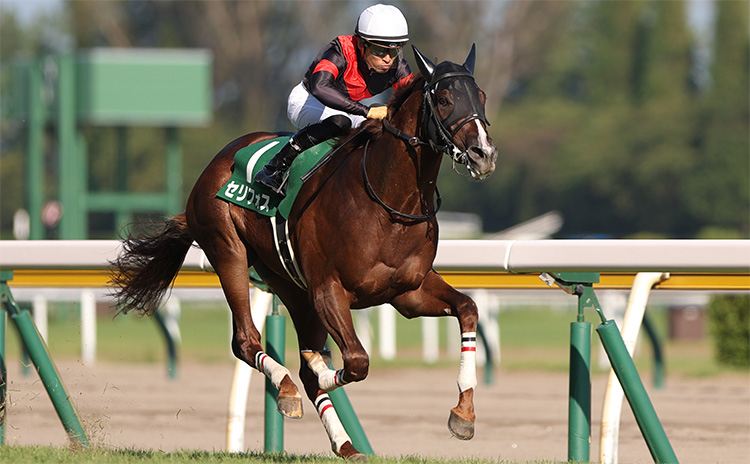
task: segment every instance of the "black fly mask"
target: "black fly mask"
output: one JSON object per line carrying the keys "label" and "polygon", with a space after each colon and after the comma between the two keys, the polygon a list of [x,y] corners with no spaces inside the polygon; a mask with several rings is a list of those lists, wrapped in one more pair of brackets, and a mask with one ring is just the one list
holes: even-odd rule
{"label": "black fly mask", "polygon": [[[473,120],[479,120],[489,126],[480,97],[480,90],[474,79],[473,75],[475,60],[475,46],[473,45],[463,65],[445,61],[436,66],[412,45],[413,50],[421,73],[426,81],[424,95],[423,127],[431,146],[437,151],[447,153],[456,163],[467,164],[467,154],[460,151],[453,142],[453,138],[461,127]],[[449,90],[453,100],[453,105],[449,114],[441,120],[436,109],[437,99],[437,93],[441,90]],[[449,129],[456,124],[452,131]]]}

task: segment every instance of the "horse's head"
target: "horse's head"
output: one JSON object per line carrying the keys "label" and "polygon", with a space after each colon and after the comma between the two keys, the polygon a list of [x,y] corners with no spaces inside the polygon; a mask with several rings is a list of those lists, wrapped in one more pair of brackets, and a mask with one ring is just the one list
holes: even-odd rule
{"label": "horse's head", "polygon": [[474,79],[473,74],[475,59],[475,46],[473,45],[463,65],[446,61],[436,65],[419,52],[417,48],[412,46],[419,69],[426,81],[423,96],[423,127],[430,144],[436,151],[446,153],[453,159],[454,163],[465,164],[473,179],[484,179],[494,172],[497,156],[497,149],[488,134],[486,128],[489,124],[485,115],[485,93],[479,88]]}

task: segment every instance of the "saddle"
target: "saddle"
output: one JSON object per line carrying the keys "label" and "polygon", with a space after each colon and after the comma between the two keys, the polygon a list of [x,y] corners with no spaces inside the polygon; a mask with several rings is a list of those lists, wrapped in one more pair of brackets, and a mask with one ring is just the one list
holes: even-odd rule
{"label": "saddle", "polygon": [[288,178],[286,196],[282,197],[272,190],[261,184],[254,182],[254,177],[287,142],[290,137],[284,136],[249,145],[239,150],[235,153],[233,174],[215,196],[270,218],[273,228],[275,246],[280,259],[288,274],[299,287],[305,289],[307,284],[301,276],[293,251],[289,245],[287,220],[293,204],[301,187],[311,172],[318,168],[336,141],[328,140],[300,153],[293,162],[287,174]]}

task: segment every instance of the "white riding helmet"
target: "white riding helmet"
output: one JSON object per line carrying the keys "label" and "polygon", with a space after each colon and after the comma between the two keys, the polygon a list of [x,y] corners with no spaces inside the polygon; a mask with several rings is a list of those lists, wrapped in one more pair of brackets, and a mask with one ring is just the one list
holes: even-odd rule
{"label": "white riding helmet", "polygon": [[395,48],[403,46],[408,40],[408,26],[405,18],[399,9],[395,6],[382,4],[376,4],[365,9],[359,16],[354,34],[366,40],[388,47]]}

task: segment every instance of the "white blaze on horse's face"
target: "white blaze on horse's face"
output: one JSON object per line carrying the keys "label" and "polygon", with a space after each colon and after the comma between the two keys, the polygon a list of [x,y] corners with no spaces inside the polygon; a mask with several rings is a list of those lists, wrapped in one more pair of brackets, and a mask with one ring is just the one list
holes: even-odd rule
{"label": "white blaze on horse's face", "polygon": [[490,139],[488,134],[483,125],[479,120],[475,119],[470,124],[476,125],[477,133],[476,140],[467,148],[468,161],[467,166],[469,172],[473,179],[480,180],[489,176],[494,172],[497,156],[497,149]]}

